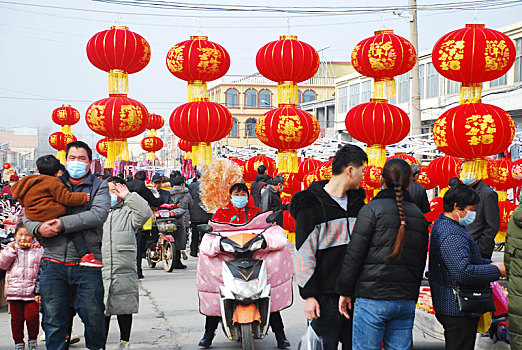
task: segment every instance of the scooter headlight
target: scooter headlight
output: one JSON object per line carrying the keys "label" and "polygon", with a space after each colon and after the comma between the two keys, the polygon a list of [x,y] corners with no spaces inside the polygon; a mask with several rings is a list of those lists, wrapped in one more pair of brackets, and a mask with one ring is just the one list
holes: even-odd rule
{"label": "scooter headlight", "polygon": [[252,251],[256,251],[263,248],[264,243],[265,243],[264,239],[259,239],[250,245],[249,250]]}
{"label": "scooter headlight", "polygon": [[245,298],[249,298],[257,294],[258,292],[258,286],[259,282],[258,278],[248,281],[243,280],[235,278],[234,281],[236,288],[237,293],[239,297]]}
{"label": "scooter headlight", "polygon": [[234,246],[233,248],[232,244],[222,241],[220,242],[221,250],[224,252],[234,253],[235,251]]}

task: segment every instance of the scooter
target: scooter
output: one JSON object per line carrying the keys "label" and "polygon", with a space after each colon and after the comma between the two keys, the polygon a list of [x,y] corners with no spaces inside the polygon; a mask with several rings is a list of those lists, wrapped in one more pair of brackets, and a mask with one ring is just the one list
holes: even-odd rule
{"label": "scooter", "polygon": [[149,268],[155,268],[156,264],[163,260],[163,267],[166,272],[172,272],[175,266],[174,261],[175,247],[174,245],[175,239],[173,235],[178,229],[177,220],[180,220],[185,210],[177,207],[177,205],[167,204],[163,204],[155,214],[155,223],[159,233],[157,241],[149,246],[146,251],[146,258]]}
{"label": "scooter", "polygon": [[261,232],[257,234],[245,232],[241,232],[224,238],[218,233],[212,233],[212,227],[206,224],[198,226],[200,232],[214,234],[220,237],[220,251],[233,254],[233,259],[222,263],[222,269],[223,285],[220,286],[220,303],[223,329],[229,339],[235,341],[241,341],[243,350],[254,350],[254,339],[263,339],[268,331],[270,312],[270,293],[271,287],[267,282],[267,272],[265,262],[253,258],[255,251],[266,248],[266,241],[262,235],[265,231],[276,223],[277,219],[283,212],[279,211],[269,215],[266,220],[269,225]]}

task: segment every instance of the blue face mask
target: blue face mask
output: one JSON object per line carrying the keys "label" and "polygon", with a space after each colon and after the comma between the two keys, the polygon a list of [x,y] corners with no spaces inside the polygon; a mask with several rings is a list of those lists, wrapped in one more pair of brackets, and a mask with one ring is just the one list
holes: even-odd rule
{"label": "blue face mask", "polygon": [[468,179],[462,180],[463,184],[468,185],[474,184],[473,183],[477,180],[474,178],[470,178]]}
{"label": "blue face mask", "polygon": [[111,207],[115,206],[118,202],[118,198],[117,195],[113,194],[110,195],[111,201]]}
{"label": "blue face mask", "polygon": [[66,166],[66,168],[68,172],[70,177],[74,179],[79,179],[83,177],[87,172],[87,163],[85,163],[77,161],[67,161]]}
{"label": "blue face mask", "polygon": [[464,218],[458,217],[460,225],[465,226],[469,225],[474,221],[476,216],[476,212],[474,211],[467,211],[466,209],[466,214]]}
{"label": "blue face mask", "polygon": [[284,188],[284,186],[282,186],[279,190],[279,192],[282,192]]}
{"label": "blue face mask", "polygon": [[239,208],[243,208],[247,205],[248,201],[248,197],[242,196],[231,196],[231,202],[235,207]]}

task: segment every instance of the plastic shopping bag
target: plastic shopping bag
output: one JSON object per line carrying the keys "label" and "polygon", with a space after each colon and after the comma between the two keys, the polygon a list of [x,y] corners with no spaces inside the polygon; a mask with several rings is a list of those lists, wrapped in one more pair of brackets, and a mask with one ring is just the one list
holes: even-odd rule
{"label": "plastic shopping bag", "polygon": [[497,316],[508,313],[508,297],[498,282],[494,282],[490,283],[493,292],[495,307],[496,309],[495,316]]}
{"label": "plastic shopping bag", "polygon": [[323,342],[321,337],[319,337],[313,329],[311,325],[309,323],[306,333],[301,339],[298,346],[298,350],[323,350]]}

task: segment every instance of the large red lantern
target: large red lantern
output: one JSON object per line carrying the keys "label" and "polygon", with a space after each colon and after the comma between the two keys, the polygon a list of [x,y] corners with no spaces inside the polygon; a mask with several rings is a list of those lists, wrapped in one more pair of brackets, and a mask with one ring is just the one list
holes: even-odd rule
{"label": "large red lantern", "polygon": [[149,114],[145,106],[138,101],[125,97],[109,97],[95,102],[88,107],[86,114],[86,122],[90,129],[96,133],[108,137],[108,144],[107,159],[105,163],[105,168],[114,168],[115,159],[128,160],[127,142],[126,139],[131,137],[138,136],[146,130],[149,118]]}
{"label": "large red lantern", "polygon": [[210,143],[221,139],[228,135],[233,125],[233,119],[229,110],[221,104],[207,101],[197,101],[195,102],[189,102],[180,106],[173,111],[170,120],[170,126],[175,135],[184,140],[192,142],[193,164],[195,165],[212,164],[212,151]]}
{"label": "large red lantern", "polygon": [[71,142],[77,141],[77,139],[74,135],[70,134],[66,134],[60,131],[53,133],[49,136],[48,142],[51,146],[58,151],[56,156],[59,161],[62,165],[66,163],[66,152],[67,144]]}
{"label": "large red lantern", "polygon": [[317,140],[320,134],[320,129],[318,120],[308,113],[297,108],[291,107],[281,107],[272,110],[263,115],[256,123],[256,135],[261,142],[271,147],[278,149],[278,167],[281,172],[288,172],[297,173],[298,167],[297,149],[308,146]]}
{"label": "large red lantern", "polygon": [[500,108],[493,105],[478,103],[458,105],[443,113],[436,121],[433,128],[433,138],[439,150],[449,155],[466,158],[461,174],[461,179],[482,179],[487,177],[486,156],[501,153],[509,147],[513,139],[515,130],[514,123],[510,115]]}
{"label": "large red lantern", "polygon": [[281,173],[278,175],[282,175],[285,179],[284,187],[283,189],[283,193],[285,193],[291,196],[292,195],[300,191],[301,191],[301,181],[298,180],[298,176],[297,173]]}
{"label": "large red lantern", "polygon": [[98,141],[96,145],[96,149],[98,153],[99,154],[104,157],[107,157],[108,143],[107,145],[108,141],[107,138],[103,138]]}
{"label": "large red lantern", "polygon": [[351,62],[355,70],[365,76],[375,78],[373,98],[395,97],[395,84],[394,77],[405,73],[409,71],[414,67],[417,57],[415,49],[409,41],[402,37],[393,33],[393,30],[381,30],[375,32],[375,35],[363,40],[356,45],[351,54]]}
{"label": "large red lantern", "polygon": [[483,24],[466,24],[465,28],[455,30],[442,36],[433,47],[432,54],[432,61],[435,68],[445,78],[463,83],[461,90],[461,103],[479,102],[481,97],[481,83],[499,78],[507,72],[514,63],[516,54],[514,43],[507,35],[498,31],[486,28]]}
{"label": "large red lantern", "polygon": [[430,179],[434,184],[442,189],[448,187],[448,183],[451,177],[458,177],[460,173],[462,162],[460,158],[449,156],[445,156],[436,158],[429,163],[427,168],[427,172]]}
{"label": "large red lantern", "polygon": [[298,173],[297,171],[298,177],[299,181],[303,181],[304,176],[312,171],[316,170],[317,168],[321,166],[322,162],[313,158],[309,157],[311,158],[306,158],[304,161],[299,164]]}
{"label": "large red lantern", "polygon": [[398,152],[393,155],[386,158],[386,162],[387,161],[391,159],[397,158],[405,160],[410,166],[413,164],[419,165],[420,167],[420,163],[415,157],[402,152]]}
{"label": "large red lantern", "polygon": [[70,126],[76,124],[80,119],[80,113],[74,108],[69,105],[62,105],[62,106],[53,110],[52,114],[52,118],[53,122],[61,126],[62,126],[61,132],[68,134],[72,133],[71,132]]}
{"label": "large red lantern", "polygon": [[141,141],[141,145],[142,149],[148,152],[146,159],[146,160],[150,160],[154,161],[155,159],[155,152],[157,152],[163,148],[163,142],[159,137],[153,136],[148,136],[150,137],[146,137]]}
{"label": "large red lantern", "polygon": [[386,151],[385,146],[399,142],[407,136],[410,130],[410,121],[408,115],[400,108],[388,103],[386,99],[371,99],[369,103],[364,103],[354,107],[347,114],[345,121],[345,126],[352,137],[367,144],[367,151],[369,160],[368,164],[383,167],[386,159]]}
{"label": "large red lantern", "polygon": [[272,177],[277,173],[277,168],[275,160],[262,154],[251,158],[246,161],[245,165],[244,180],[247,182],[254,182],[258,173],[258,167],[264,164],[267,168],[268,175]]}

